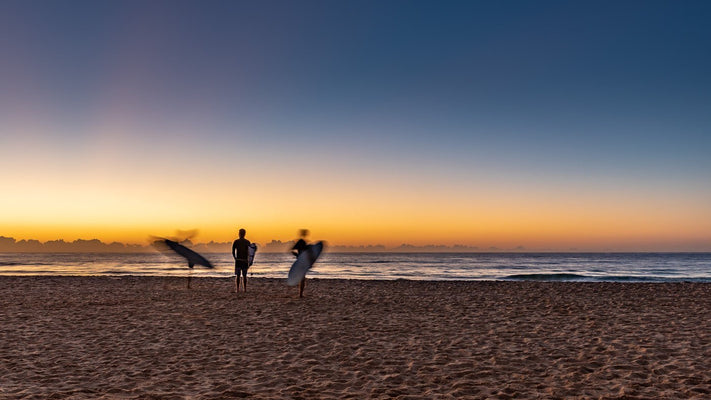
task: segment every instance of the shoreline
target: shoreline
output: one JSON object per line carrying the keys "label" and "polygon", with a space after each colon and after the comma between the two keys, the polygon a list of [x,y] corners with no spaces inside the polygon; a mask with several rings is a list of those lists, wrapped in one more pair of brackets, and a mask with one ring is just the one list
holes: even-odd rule
{"label": "shoreline", "polygon": [[[549,283],[556,284],[560,283],[577,284],[665,284],[704,284],[711,285],[711,278],[702,277],[698,278],[666,278],[658,277],[644,278],[623,276],[619,277],[587,277],[583,276],[570,278],[564,278],[556,277],[556,273],[550,274],[533,274],[529,277],[509,277],[468,279],[442,278],[438,279],[403,277],[387,279],[383,278],[369,278],[365,279],[360,277],[349,278],[307,275],[308,281],[345,282],[398,282],[443,283],[492,283],[497,282],[520,283]],[[23,278],[27,279],[36,278],[91,278],[124,279],[164,279],[187,280],[187,274],[159,275],[120,273],[112,274],[106,273],[64,274],[49,272],[45,273],[0,273],[0,279],[7,278]],[[233,272],[224,271],[223,276],[209,276],[193,275],[191,279],[195,282],[201,280],[234,280]],[[271,281],[275,284],[286,286],[287,277],[257,276],[249,276],[248,280]]]}
{"label": "shoreline", "polygon": [[711,394],[711,283],[681,282],[579,282],[308,279],[304,299],[298,299],[298,289],[277,278],[249,278],[249,292],[234,294],[232,278],[193,278],[193,290],[187,290],[185,277],[105,276],[0,276],[3,293],[0,304],[0,399],[33,398],[175,398],[208,399],[226,397],[279,398],[571,398],[708,398]]}

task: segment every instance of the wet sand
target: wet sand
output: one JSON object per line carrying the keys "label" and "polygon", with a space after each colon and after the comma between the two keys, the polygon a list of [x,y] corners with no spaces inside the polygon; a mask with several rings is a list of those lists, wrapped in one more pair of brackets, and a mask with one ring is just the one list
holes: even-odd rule
{"label": "wet sand", "polygon": [[298,299],[298,290],[273,279],[251,279],[248,293],[234,294],[232,279],[193,279],[193,290],[186,290],[184,278],[112,277],[0,277],[0,399],[30,398],[43,399],[104,399],[335,398],[614,398],[711,398],[711,284],[673,283],[456,282],[308,280],[305,299]]}

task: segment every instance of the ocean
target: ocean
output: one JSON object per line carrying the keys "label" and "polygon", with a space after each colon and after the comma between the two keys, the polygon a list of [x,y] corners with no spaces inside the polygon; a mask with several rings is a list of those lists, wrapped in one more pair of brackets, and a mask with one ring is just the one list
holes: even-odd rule
{"label": "ocean", "polygon": [[[711,253],[325,253],[307,275],[312,278],[339,279],[486,280],[587,281],[656,282],[685,281],[711,282]],[[0,275],[95,275],[118,276],[126,275],[141,276],[188,276],[187,264],[179,258],[157,253],[65,253],[59,254],[37,253],[0,253]],[[294,259],[292,255],[280,253],[257,253],[254,265],[249,269],[251,277],[285,278]],[[215,265],[214,269],[195,268],[191,276],[218,277],[232,277],[233,263],[230,253],[206,253],[206,257]]]}

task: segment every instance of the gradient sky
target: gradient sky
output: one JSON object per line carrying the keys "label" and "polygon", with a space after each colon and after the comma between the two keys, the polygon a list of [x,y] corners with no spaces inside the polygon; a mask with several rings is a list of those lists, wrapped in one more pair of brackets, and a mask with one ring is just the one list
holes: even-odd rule
{"label": "gradient sky", "polygon": [[90,238],[140,243],[150,235],[169,235],[176,229],[200,229],[199,241],[230,241],[241,226],[254,241],[290,240],[302,226],[311,228],[313,239],[326,239],[335,244],[460,244],[501,248],[670,251],[711,251],[711,1],[502,1],[480,2],[402,1],[193,1],[40,2],[7,0],[0,3],[0,166],[4,173],[0,198],[0,235],[39,240]]}

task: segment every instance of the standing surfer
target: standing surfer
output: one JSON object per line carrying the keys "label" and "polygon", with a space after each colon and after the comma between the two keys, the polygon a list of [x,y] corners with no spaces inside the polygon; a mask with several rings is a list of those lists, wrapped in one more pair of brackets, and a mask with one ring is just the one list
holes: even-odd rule
{"label": "standing surfer", "polygon": [[233,258],[235,259],[235,292],[239,292],[240,280],[240,273],[242,276],[244,289],[245,293],[247,289],[247,273],[249,266],[249,261],[248,263],[250,241],[245,238],[246,233],[246,229],[240,229],[238,233],[239,234],[239,238],[233,242],[232,251]]}
{"label": "standing surfer", "polygon": [[[307,229],[300,229],[300,238],[291,249],[292,254],[294,254],[298,259],[298,256],[309,249],[310,245],[309,246],[305,239],[308,236],[309,232]],[[299,297],[302,298],[303,296],[303,289],[304,291],[306,276],[300,281],[299,286]]]}

